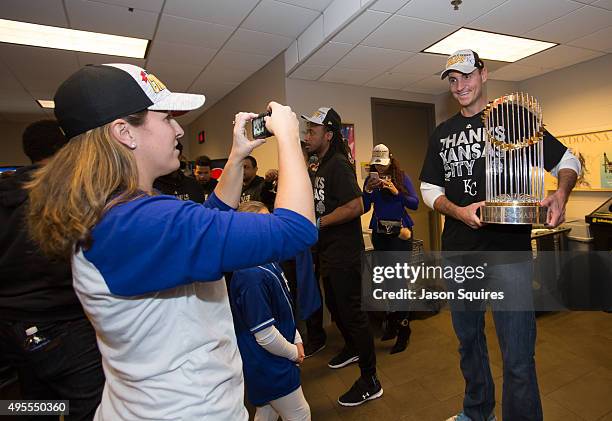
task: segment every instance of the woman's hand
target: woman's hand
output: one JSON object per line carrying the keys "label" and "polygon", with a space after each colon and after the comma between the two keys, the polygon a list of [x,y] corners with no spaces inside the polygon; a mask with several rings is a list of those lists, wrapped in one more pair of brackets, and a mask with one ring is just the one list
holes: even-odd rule
{"label": "woman's hand", "polygon": [[382,188],[389,190],[393,195],[398,195],[399,193],[398,189],[395,186],[392,180],[386,179],[385,180],[381,180],[382,182]]}
{"label": "woman's hand", "polygon": [[266,128],[278,138],[279,142],[288,139],[299,142],[299,122],[295,114],[289,106],[285,106],[273,101],[268,104],[268,110],[271,111],[271,116],[264,117]]}
{"label": "woman's hand", "polygon": [[251,154],[252,151],[257,147],[265,143],[266,139],[260,139],[250,140],[246,135],[246,124],[256,117],[257,117],[257,114],[244,112],[241,112],[235,115],[233,134],[233,140],[232,149],[229,155],[233,155],[238,160],[242,160]]}

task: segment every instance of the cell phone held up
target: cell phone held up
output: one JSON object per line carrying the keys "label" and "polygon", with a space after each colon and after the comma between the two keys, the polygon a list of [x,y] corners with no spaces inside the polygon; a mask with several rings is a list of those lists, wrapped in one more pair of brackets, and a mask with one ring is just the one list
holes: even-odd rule
{"label": "cell phone held up", "polygon": [[266,128],[265,123],[264,116],[271,116],[271,110],[260,114],[251,121],[252,129],[252,135],[253,139],[261,139],[268,138],[274,135]]}

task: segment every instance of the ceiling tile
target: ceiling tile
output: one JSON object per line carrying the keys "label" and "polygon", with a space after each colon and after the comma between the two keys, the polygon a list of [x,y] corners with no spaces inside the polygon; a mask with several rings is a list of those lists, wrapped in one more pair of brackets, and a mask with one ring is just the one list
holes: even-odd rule
{"label": "ceiling tile", "polygon": [[50,89],[56,89],[63,81],[80,68],[77,60],[76,53],[69,51],[5,44],[0,44],[0,56],[16,77],[28,91],[46,91]]}
{"label": "ceiling tile", "polygon": [[132,64],[141,67],[145,67],[145,59],[137,59],[124,57],[104,55],[89,53],[77,53],[77,57],[79,66],[80,67],[90,64],[98,64],[119,63],[123,63]]}
{"label": "ceiling tile", "polygon": [[330,67],[334,65],[347,53],[355,46],[349,44],[334,42],[328,42],[309,58],[305,63],[305,64],[313,66],[325,66]]}
{"label": "ceiling tile", "polygon": [[237,68],[227,68],[213,63],[202,73],[201,78],[206,81],[220,83],[239,84],[248,78],[254,72],[250,70]]}
{"label": "ceiling tile", "polygon": [[347,69],[336,66],[328,71],[324,76],[320,78],[321,81],[357,85],[362,85],[366,82],[375,77],[380,72],[369,70]]}
{"label": "ceiling tile", "polygon": [[237,27],[255,6],[259,0],[235,0],[229,1],[207,0],[167,0],[164,9],[164,14],[199,20],[228,26]]}
{"label": "ceiling tile", "polygon": [[418,52],[458,29],[457,26],[394,15],[384,23],[361,43],[364,45],[398,50]]}
{"label": "ceiling tile", "polygon": [[330,67],[324,66],[320,66],[302,65],[294,71],[289,77],[293,79],[297,79],[316,80],[320,78]]}
{"label": "ceiling tile", "polygon": [[612,25],[612,11],[603,10],[599,8],[589,6],[585,6],[562,17],[541,26],[525,34],[526,37],[542,40],[563,43],[582,37]]}
{"label": "ceiling tile", "polygon": [[404,91],[407,91],[427,94],[438,95],[449,91],[448,81],[441,80],[439,76],[431,76],[411,84],[401,89]]}
{"label": "ceiling tile", "polygon": [[180,44],[155,40],[152,45],[148,54],[148,60],[176,61],[178,63],[183,63],[203,67],[208,63],[219,50],[196,45]]}
{"label": "ceiling tile", "polygon": [[419,75],[402,73],[396,73],[386,72],[381,75],[367,82],[365,86],[388,89],[394,89],[399,90],[409,84],[419,80],[423,79],[423,75]]}
{"label": "ceiling tile", "polygon": [[612,11],[612,0],[600,0],[592,3],[593,6],[595,6],[607,9]]}
{"label": "ceiling tile", "polygon": [[234,69],[244,69],[253,72],[257,70],[269,62],[274,56],[269,56],[230,51],[224,48],[214,59],[212,65],[214,65]]}
{"label": "ceiling tile", "polygon": [[474,21],[469,24],[469,28],[480,29],[510,35],[522,35],[531,30],[573,11],[583,6],[583,4],[568,0],[510,0]]}
{"label": "ceiling tile", "polygon": [[215,98],[220,99],[240,84],[238,83],[222,82],[222,81],[209,75],[202,74],[189,89],[188,92],[202,94],[203,94],[207,97],[205,104],[209,102],[207,98]]}
{"label": "ceiling tile", "polygon": [[72,28],[82,30],[134,37],[145,39],[152,39],[154,34],[158,17],[157,13],[135,9],[131,12],[125,7],[117,6],[94,2],[87,0],[65,0],[66,7]]}
{"label": "ceiling tile", "polygon": [[0,62],[0,92],[5,95],[12,93],[18,95],[21,93],[25,94],[26,92],[23,88],[19,83],[18,80],[12,73],[7,66]]}
{"label": "ceiling tile", "polygon": [[488,73],[489,79],[509,81],[522,81],[548,72],[552,70],[539,67],[526,66],[518,63],[510,63],[498,70]]}
{"label": "ceiling tile", "polygon": [[173,61],[149,60],[147,64],[147,70],[163,81],[170,91],[183,92],[187,90],[202,70],[202,67],[190,65]]}
{"label": "ceiling tile", "polygon": [[540,67],[550,69],[557,69],[569,66],[581,62],[592,59],[599,56],[604,55],[604,53],[594,51],[580,48],[563,45],[560,45],[518,61],[522,65],[533,67]]}
{"label": "ceiling tile", "polygon": [[358,46],[351,51],[337,64],[339,67],[355,69],[370,70],[374,70],[379,73],[389,69],[404,61],[413,54],[409,52],[364,46]]}
{"label": "ceiling tile", "polygon": [[367,10],[352,22],[333,38],[333,41],[356,44],[360,42],[383,22],[391,16],[391,14],[377,11]]}
{"label": "ceiling tile", "polygon": [[447,57],[442,55],[425,53],[419,53],[412,56],[397,66],[392,69],[392,72],[407,73],[426,75],[438,74],[442,72],[446,65]]}
{"label": "ceiling tile", "polygon": [[320,12],[272,0],[263,0],[240,26],[243,28],[280,35],[292,38],[297,38],[320,14]]}
{"label": "ceiling tile", "polygon": [[234,34],[225,46],[228,50],[256,54],[271,56],[275,56],[289,46],[293,40],[291,38],[239,28]]}
{"label": "ceiling tile", "polygon": [[596,50],[605,52],[612,53],[612,26],[570,42],[567,44],[574,46],[588,48]]}
{"label": "ceiling tile", "polygon": [[34,2],[35,1],[13,0],[2,0],[2,7],[0,7],[0,18],[4,19],[63,27],[67,27],[67,20],[64,11],[63,5],[61,0],[50,0]]}
{"label": "ceiling tile", "polygon": [[340,27],[346,23],[350,18],[360,10],[360,0],[334,0],[324,12],[324,36],[326,37],[330,35]]}
{"label": "ceiling tile", "polygon": [[381,11],[385,12],[394,13],[405,5],[409,0],[377,0],[373,5],[368,8],[371,10]]}
{"label": "ceiling tile", "polygon": [[209,48],[217,49],[221,47],[234,31],[233,27],[221,25],[190,19],[163,14],[160,20],[155,40],[184,44],[194,45]]}
{"label": "ceiling tile", "polygon": [[160,12],[164,2],[164,0],[93,0],[97,2],[131,8],[153,12],[159,13]]}
{"label": "ceiling tile", "polygon": [[463,26],[505,2],[507,0],[470,0],[462,3],[457,11],[453,10],[453,6],[447,1],[413,0],[396,12],[399,15],[412,17],[439,22]]}
{"label": "ceiling tile", "polygon": [[298,53],[299,60],[303,59],[316,49],[322,43],[324,38],[323,31],[323,25],[324,19],[322,15],[314,21],[297,39]]}
{"label": "ceiling tile", "polygon": [[321,12],[327,8],[332,1],[333,0],[281,0],[285,3],[292,4],[294,5],[312,9],[314,10],[321,11]]}

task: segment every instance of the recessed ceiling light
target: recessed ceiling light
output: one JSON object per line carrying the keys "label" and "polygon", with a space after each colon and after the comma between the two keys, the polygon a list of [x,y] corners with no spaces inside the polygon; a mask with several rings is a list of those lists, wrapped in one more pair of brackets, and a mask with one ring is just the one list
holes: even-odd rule
{"label": "recessed ceiling light", "polygon": [[0,19],[0,42],[49,48],[93,53],[116,56],[138,58],[144,58],[150,40],[78,30]]}
{"label": "recessed ceiling light", "polygon": [[559,44],[517,37],[464,28],[462,28],[455,32],[423,51],[427,53],[433,53],[449,55],[458,50],[463,49],[470,49],[476,51],[480,58],[484,59],[508,62],[514,62],[529,56],[553,47]]}
{"label": "recessed ceiling light", "polygon": [[40,100],[36,100],[40,107],[45,108],[49,108],[53,109],[55,105],[53,100],[44,100],[38,99]]}

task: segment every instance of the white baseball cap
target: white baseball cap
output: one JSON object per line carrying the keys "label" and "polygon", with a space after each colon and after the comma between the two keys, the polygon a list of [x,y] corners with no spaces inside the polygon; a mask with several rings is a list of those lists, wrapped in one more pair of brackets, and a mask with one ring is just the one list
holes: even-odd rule
{"label": "white baseball cap", "polygon": [[448,57],[444,72],[441,73],[441,79],[445,79],[450,71],[457,71],[464,74],[468,74],[477,69],[482,69],[484,66],[484,62],[479,57],[477,53],[472,50],[467,49],[459,50]]}
{"label": "white baseball cap", "polygon": [[390,154],[389,150],[387,146],[383,144],[378,144],[373,148],[372,153],[372,158],[369,165],[376,165],[374,164],[386,166],[390,163]]}

